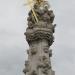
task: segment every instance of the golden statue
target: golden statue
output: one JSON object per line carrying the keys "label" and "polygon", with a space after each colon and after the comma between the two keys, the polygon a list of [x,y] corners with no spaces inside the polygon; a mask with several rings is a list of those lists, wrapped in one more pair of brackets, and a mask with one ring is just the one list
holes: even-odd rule
{"label": "golden statue", "polygon": [[37,17],[37,13],[36,15],[34,8],[35,3],[38,7],[40,7],[44,8],[45,4],[48,5],[47,1],[45,0],[27,0],[28,2],[28,3],[24,5],[29,5],[32,11],[32,15],[34,16],[36,21],[34,22],[38,22],[39,21]]}

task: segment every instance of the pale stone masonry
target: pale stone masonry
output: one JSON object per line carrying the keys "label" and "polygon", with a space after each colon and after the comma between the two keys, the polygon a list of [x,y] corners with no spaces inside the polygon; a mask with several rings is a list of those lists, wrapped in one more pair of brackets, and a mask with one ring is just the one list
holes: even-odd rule
{"label": "pale stone masonry", "polygon": [[54,17],[55,17],[52,10],[49,10],[47,6],[43,7],[43,9],[40,9],[36,3],[34,6],[34,10],[37,15],[37,17],[39,21],[37,22],[35,21],[35,17],[33,16],[32,11],[29,12],[29,16],[27,20],[28,20],[28,28],[27,28],[25,33],[24,33],[26,37],[26,39],[29,45],[29,50],[27,50],[28,55],[28,59],[29,60],[25,61],[25,69],[22,71],[26,74],[24,75],[55,75],[55,72],[52,70],[51,61],[50,59],[52,55],[52,49],[51,51],[50,46],[53,44],[54,40],[53,34],[55,31],[55,26],[57,25],[53,25]]}

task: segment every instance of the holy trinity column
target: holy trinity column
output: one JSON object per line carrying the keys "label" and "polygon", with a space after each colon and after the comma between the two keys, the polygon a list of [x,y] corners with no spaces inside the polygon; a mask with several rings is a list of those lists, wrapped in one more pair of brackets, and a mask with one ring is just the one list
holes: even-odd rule
{"label": "holy trinity column", "polygon": [[50,58],[52,57],[52,50],[50,48],[54,41],[54,37],[53,34],[55,31],[55,26],[57,25],[53,25],[54,18],[55,16],[53,12],[53,10],[51,10],[47,1],[44,1],[42,2],[38,4],[39,3],[34,3],[33,8],[29,11],[27,20],[28,22],[28,26],[25,33],[24,33],[26,37],[26,39],[29,45],[29,50],[27,50],[28,58],[29,59],[25,61],[25,69],[23,71],[25,75],[55,75],[55,73],[52,69],[51,62]]}

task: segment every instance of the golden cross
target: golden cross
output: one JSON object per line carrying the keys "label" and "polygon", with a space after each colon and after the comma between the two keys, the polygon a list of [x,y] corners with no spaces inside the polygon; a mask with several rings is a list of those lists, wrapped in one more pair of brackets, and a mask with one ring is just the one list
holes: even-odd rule
{"label": "golden cross", "polygon": [[30,5],[30,7],[32,11],[33,15],[35,18],[36,22],[38,22],[38,19],[36,14],[33,8],[32,3],[35,1],[33,0],[28,0],[28,3],[25,5]]}

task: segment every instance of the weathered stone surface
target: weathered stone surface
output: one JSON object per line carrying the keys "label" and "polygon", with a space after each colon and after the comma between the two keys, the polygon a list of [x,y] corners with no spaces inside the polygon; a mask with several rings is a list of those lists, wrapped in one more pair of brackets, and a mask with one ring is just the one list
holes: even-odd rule
{"label": "weathered stone surface", "polygon": [[37,53],[37,49],[34,47],[32,47],[31,50],[31,54],[34,55]]}

